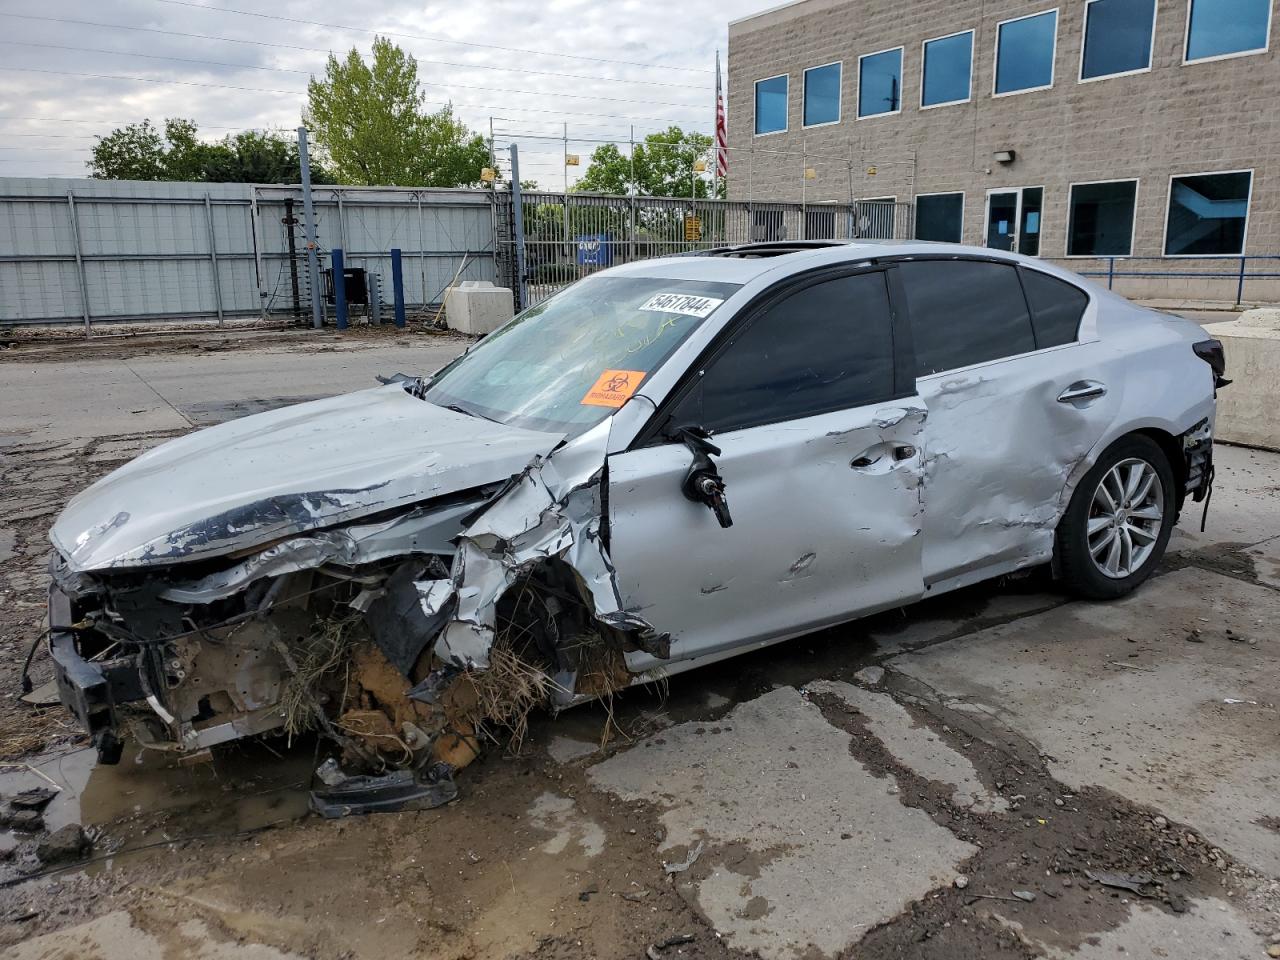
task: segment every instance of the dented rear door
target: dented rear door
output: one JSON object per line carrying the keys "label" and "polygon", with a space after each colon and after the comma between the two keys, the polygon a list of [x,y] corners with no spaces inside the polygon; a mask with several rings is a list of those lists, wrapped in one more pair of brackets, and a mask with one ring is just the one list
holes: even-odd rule
{"label": "dented rear door", "polygon": [[[629,450],[609,457],[608,492],[610,552],[624,606],[672,637],[671,660],[690,659],[779,638],[916,599],[922,594],[919,481],[921,436],[927,414],[894,349],[894,324],[885,272],[865,271],[850,275],[815,277],[765,303],[729,328],[724,339],[696,364],[675,396],[658,412],[653,430]],[[710,431],[710,464],[722,486],[728,517],[718,515],[710,502],[690,496],[686,482],[701,447],[682,428]],[[660,663],[640,654],[631,664],[636,670]]]}
{"label": "dented rear door", "polygon": [[919,392],[930,410],[923,452],[924,574],[927,585],[955,586],[1050,560],[1055,530],[1070,491],[1070,482],[1112,422],[1124,391],[1126,359],[1093,337],[1079,338],[1088,311],[1097,309],[1085,291],[1052,276],[1005,262],[923,259],[898,265],[910,319],[919,376]]}

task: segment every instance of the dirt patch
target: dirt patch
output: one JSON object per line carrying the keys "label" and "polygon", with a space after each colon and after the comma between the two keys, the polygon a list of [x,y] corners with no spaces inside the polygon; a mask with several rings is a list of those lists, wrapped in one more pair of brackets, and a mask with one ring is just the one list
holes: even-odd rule
{"label": "dirt patch", "polygon": [[[1074,793],[1053,778],[1037,749],[1008,730],[985,729],[978,721],[920,696],[917,687],[890,673],[888,679],[915,718],[974,764],[988,789],[1006,798],[1010,813],[987,817],[953,804],[954,786],[924,779],[892,756],[870,731],[862,714],[831,693],[813,696],[827,720],[852,735],[851,753],[876,776],[896,781],[903,804],[923,810],[936,822],[981,850],[960,867],[966,881],[962,888],[944,888],[915,903],[908,912],[869,932],[853,952],[860,960],[907,956],[956,960],[1035,957],[1040,951],[1015,930],[1042,943],[1072,951],[1093,936],[1118,927],[1129,915],[1131,902],[1140,898],[1171,914],[1185,911],[1188,900],[1221,893],[1222,879],[1234,865],[1192,830],[1098,787]],[[1109,887],[1090,877],[1123,874],[1149,877],[1138,893]]]}
{"label": "dirt patch", "polygon": [[1216,544],[1196,550],[1168,554],[1160,569],[1161,574],[1189,567],[1195,567],[1259,585],[1255,558],[1246,551],[1253,544],[1228,542]]}
{"label": "dirt patch", "polygon": [[375,327],[359,321],[343,332],[330,326],[318,331],[311,328],[309,319],[295,323],[275,321],[231,321],[221,329],[210,324],[193,327],[146,325],[117,325],[95,328],[93,337],[85,339],[82,328],[36,328],[14,329],[0,333],[0,361],[120,359],[145,355],[149,357],[194,352],[228,352],[251,349],[256,352],[302,350],[309,353],[360,349],[401,344],[408,346],[419,344],[426,338],[446,338],[469,342],[473,339],[451,331],[434,329],[427,320],[414,320],[403,331],[388,322]]}

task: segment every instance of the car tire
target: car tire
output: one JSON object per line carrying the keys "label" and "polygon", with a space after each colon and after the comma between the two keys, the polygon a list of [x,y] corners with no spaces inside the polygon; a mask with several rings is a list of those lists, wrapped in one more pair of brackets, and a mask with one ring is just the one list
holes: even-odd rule
{"label": "car tire", "polygon": [[1151,575],[1163,557],[1177,517],[1178,495],[1174,473],[1165,453],[1155,441],[1138,433],[1123,438],[1107,449],[1078,485],[1055,534],[1055,556],[1060,582],[1071,592],[1083,598],[1099,600],[1117,599],[1133,591]]}

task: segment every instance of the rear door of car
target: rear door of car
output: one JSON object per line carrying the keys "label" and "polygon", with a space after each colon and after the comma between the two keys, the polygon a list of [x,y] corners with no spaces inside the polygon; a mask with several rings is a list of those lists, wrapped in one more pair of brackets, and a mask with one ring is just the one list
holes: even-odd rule
{"label": "rear door of car", "polygon": [[[609,547],[624,604],[673,637],[672,660],[701,657],[758,641],[763,642],[916,599],[922,594],[918,438],[927,412],[916,395],[907,328],[892,306],[890,270],[844,270],[812,275],[745,311],[691,368],[634,444],[608,460]],[[694,458],[693,448],[675,436],[679,427],[697,427],[712,433],[712,462],[722,481],[732,525],[724,528],[708,505],[687,498],[681,490]]]}
{"label": "rear door of car", "polygon": [[1000,260],[919,258],[898,263],[917,362],[919,394],[930,410],[924,441],[923,500],[925,505],[923,571],[926,584],[961,583],[1049,560],[1054,531],[1070,481],[1115,416],[1123,386],[1115,375],[1115,360],[1096,339],[1079,337],[1083,319],[1094,306],[1087,291],[1042,271]]}

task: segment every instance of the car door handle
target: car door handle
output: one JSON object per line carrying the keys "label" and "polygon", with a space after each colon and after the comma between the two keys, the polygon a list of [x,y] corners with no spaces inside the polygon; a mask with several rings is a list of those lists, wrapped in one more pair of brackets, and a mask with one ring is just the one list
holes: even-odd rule
{"label": "car door handle", "polygon": [[1071,403],[1099,398],[1105,396],[1107,392],[1105,385],[1097,381],[1086,380],[1073,383],[1057,398],[1059,403]]}
{"label": "car door handle", "polygon": [[850,462],[850,468],[857,470],[869,468],[879,463],[887,451],[895,463],[909,459],[915,456],[918,449],[912,445],[906,444],[889,445],[881,444],[864,451],[861,455]]}

